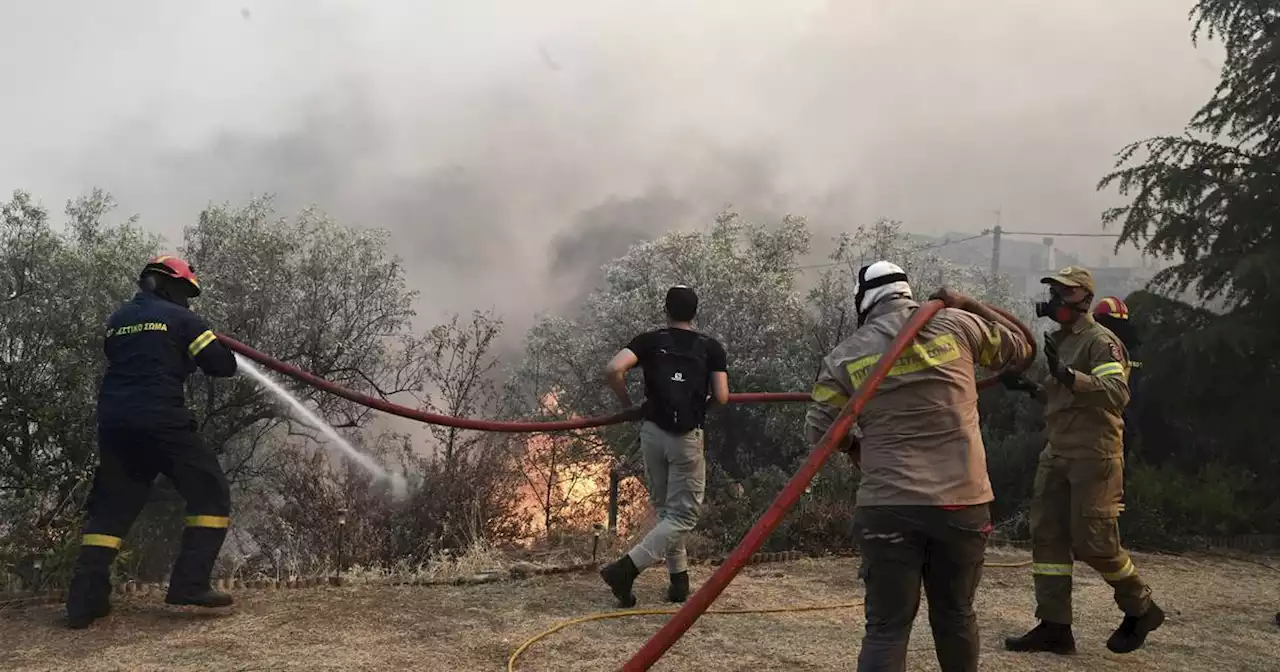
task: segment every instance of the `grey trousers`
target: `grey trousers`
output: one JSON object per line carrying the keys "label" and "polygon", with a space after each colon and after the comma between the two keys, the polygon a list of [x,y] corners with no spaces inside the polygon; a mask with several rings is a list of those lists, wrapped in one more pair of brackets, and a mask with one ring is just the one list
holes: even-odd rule
{"label": "grey trousers", "polygon": [[688,561],[684,539],[686,533],[695,527],[703,501],[706,481],[703,430],[697,429],[685,434],[675,434],[665,431],[648,420],[641,425],[640,442],[648,480],[649,500],[657,513],[658,523],[628,554],[637,568],[641,570],[664,560],[671,574],[687,571]]}

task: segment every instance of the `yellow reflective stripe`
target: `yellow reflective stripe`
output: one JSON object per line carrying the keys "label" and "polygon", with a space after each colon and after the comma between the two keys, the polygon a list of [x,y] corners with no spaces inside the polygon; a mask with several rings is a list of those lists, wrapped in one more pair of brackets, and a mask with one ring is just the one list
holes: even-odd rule
{"label": "yellow reflective stripe", "polygon": [[[887,377],[901,376],[943,366],[960,358],[961,352],[954,335],[944,334],[923,344],[913,343],[891,367]],[[860,358],[845,365],[854,387],[859,387],[870,375],[871,370],[882,356],[878,354]]]}
{"label": "yellow reflective stripe", "polygon": [[842,407],[848,403],[849,398],[836,388],[820,383],[815,385],[811,394],[811,399],[816,402]]}
{"label": "yellow reflective stripe", "polygon": [[216,339],[215,335],[211,330],[206,330],[195,339],[189,346],[188,350],[192,358],[196,356],[206,347]]}
{"label": "yellow reflective stripe", "polygon": [[1033,563],[1032,568],[1033,575],[1056,576],[1072,576],[1073,570],[1073,564],[1038,563]]}
{"label": "yellow reflective stripe", "polygon": [[82,537],[82,546],[87,546],[102,547],[114,549],[119,549],[122,543],[122,539],[115,536],[100,534],[84,534]]}
{"label": "yellow reflective stripe", "polygon": [[1114,376],[1118,375],[1123,376],[1125,372],[1123,365],[1118,362],[1108,362],[1097,366],[1092,369],[1091,374],[1096,377],[1101,377]]}
{"label": "yellow reflective stripe", "polygon": [[1130,367],[1133,368],[1141,368],[1142,366],[1142,362],[1138,361],[1131,361],[1130,363]]}
{"label": "yellow reflective stripe", "polygon": [[1131,559],[1127,559],[1125,565],[1119,570],[1115,572],[1102,574],[1105,581],[1112,582],[1117,582],[1131,577],[1137,574],[1136,569]]}
{"label": "yellow reflective stripe", "polygon": [[185,520],[188,527],[221,528],[228,528],[231,518],[222,516],[196,515],[194,516],[187,516]]}
{"label": "yellow reflective stripe", "polygon": [[995,360],[999,353],[1002,342],[1002,337],[1000,331],[995,328],[988,329],[987,342],[984,346],[979,356],[979,364],[983,366],[988,366]]}

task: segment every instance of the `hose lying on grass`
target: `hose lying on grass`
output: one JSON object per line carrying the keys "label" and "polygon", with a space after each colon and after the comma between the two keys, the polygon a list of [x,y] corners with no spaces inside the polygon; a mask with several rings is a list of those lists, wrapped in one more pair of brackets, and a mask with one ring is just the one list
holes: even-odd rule
{"label": "hose lying on grass", "polygon": [[[641,609],[601,612],[576,618],[559,623],[527,639],[509,657],[507,668],[508,672],[514,672],[517,659],[535,644],[542,640],[567,628],[595,621],[628,617],[662,615],[674,615],[678,609]],[[824,605],[812,605],[763,608],[729,609],[709,609],[704,613],[718,615],[733,615],[791,613],[825,611],[855,608],[863,605],[862,600],[850,602]],[[1016,568],[1030,566],[1031,561],[1008,563],[984,563],[985,568]]]}

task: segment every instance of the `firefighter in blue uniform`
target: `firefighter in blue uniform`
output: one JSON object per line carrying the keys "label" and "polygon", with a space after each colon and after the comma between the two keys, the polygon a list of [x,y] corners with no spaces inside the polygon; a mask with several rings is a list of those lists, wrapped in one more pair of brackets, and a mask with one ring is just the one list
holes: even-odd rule
{"label": "firefighter in blue uniform", "polygon": [[81,629],[110,612],[110,568],[125,536],[147,500],[154,478],[163,473],[173,482],[186,504],[186,527],[165,600],[167,604],[224,607],[232,604],[231,596],[212,590],[209,578],[229,525],[230,499],[228,482],[214,453],[202,443],[193,414],[185,407],[185,379],[198,368],[209,376],[228,377],[237,373],[234,354],[220,343],[204,321],[188,308],[189,300],[200,294],[198,279],[188,263],[174,256],[152,257],[140,274],[137,294],[110,317],[103,346],[108,364],[98,397],[99,462],[87,504],[87,518],[66,607],[69,627]]}

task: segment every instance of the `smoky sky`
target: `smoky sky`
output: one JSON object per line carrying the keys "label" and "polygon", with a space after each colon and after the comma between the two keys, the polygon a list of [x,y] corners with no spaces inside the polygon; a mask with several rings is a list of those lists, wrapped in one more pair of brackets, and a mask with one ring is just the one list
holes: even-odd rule
{"label": "smoky sky", "polygon": [[[51,0],[0,6],[0,64],[7,90],[0,112],[0,190],[29,189],[58,212],[64,200],[98,186],[115,194],[124,215],[138,212],[143,225],[174,240],[209,202],[243,202],[255,194],[274,193],[282,215],[313,204],[346,223],[389,229],[429,320],[444,310],[496,309],[516,326],[585,292],[599,264],[635,242],[669,229],[703,227],[726,204],[763,219],[802,214],[827,233],[889,215],[920,232],[974,231],[990,226],[997,208],[1007,229],[1100,232],[1099,213],[1117,197],[1093,191],[1125,142],[1180,130],[1216,83],[1220,49],[1190,44],[1189,0],[1145,0],[1032,3],[1021,0],[892,0],[687,2],[602,0],[213,2]],[[1092,253],[1106,242],[1077,241]]]}

